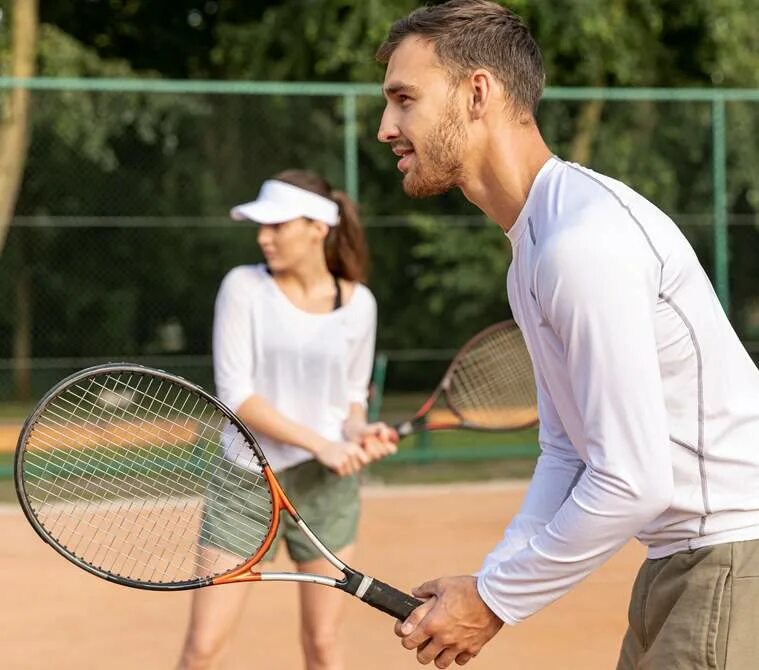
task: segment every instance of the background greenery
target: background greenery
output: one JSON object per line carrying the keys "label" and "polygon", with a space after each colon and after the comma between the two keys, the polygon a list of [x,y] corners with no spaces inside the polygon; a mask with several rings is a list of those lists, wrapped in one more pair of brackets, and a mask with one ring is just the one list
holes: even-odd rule
{"label": "background greenery", "polygon": [[[32,399],[81,359],[168,355],[186,375],[209,385],[208,362],[180,363],[181,358],[208,355],[213,300],[220,279],[232,265],[258,260],[253,231],[228,224],[228,207],[253,197],[261,180],[282,168],[305,165],[321,171],[343,187],[343,104],[340,98],[119,92],[35,91],[32,95],[31,142],[16,210],[0,265],[0,399]],[[354,0],[206,1],[90,0],[76,3],[41,2],[37,66],[40,76],[249,80],[380,82],[383,72],[372,56],[391,22],[418,4],[409,0]],[[372,249],[371,286],[380,304],[379,350],[453,350],[479,328],[509,315],[503,285],[510,249],[496,227],[489,224],[457,193],[426,201],[411,201],[402,193],[391,153],[374,138],[383,100],[366,95],[358,98],[360,198]],[[550,86],[758,87],[759,52],[751,46],[759,29],[756,0],[577,0],[554,3],[538,0],[505,2],[525,18],[542,47]],[[545,135],[555,152],[627,182],[677,218],[710,273],[712,264],[711,108],[708,103],[664,102],[544,101],[538,116]],[[758,245],[756,210],[759,203],[759,105],[747,103],[727,104],[732,318],[745,340],[759,339]],[[445,352],[424,359],[424,353],[391,359],[387,382],[391,390],[428,389],[444,367]],[[33,370],[31,384],[22,384],[13,372],[14,352],[23,341],[34,358],[57,359],[57,364]],[[10,0],[0,0],[0,67],[8,63]]]}

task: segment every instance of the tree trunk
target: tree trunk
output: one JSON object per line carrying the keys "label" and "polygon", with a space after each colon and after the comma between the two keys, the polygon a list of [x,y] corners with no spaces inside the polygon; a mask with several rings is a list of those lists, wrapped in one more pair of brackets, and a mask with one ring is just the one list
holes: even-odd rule
{"label": "tree trunk", "polygon": [[570,160],[583,165],[587,165],[592,157],[592,153],[593,143],[600,127],[601,114],[603,109],[604,104],[604,100],[590,100],[584,103],[579,115],[576,130],[570,150]]}
{"label": "tree trunk", "polygon": [[[24,88],[14,88],[6,91],[3,112],[0,116],[0,254],[3,249],[20,188],[23,175],[29,138],[30,91]],[[31,353],[31,275],[29,267],[25,260],[25,249],[21,250],[21,261],[15,274],[15,310],[13,348],[14,369],[13,375],[16,399],[24,401],[31,397],[30,361]],[[36,51],[38,20],[38,0],[13,0],[11,7],[12,32],[11,37],[10,75],[19,78],[33,77],[36,70]]]}
{"label": "tree trunk", "polygon": [[15,297],[16,307],[13,346],[14,367],[13,374],[15,399],[22,402],[30,400],[31,395],[31,373],[30,369],[32,318],[31,299],[31,275],[28,264],[24,262],[24,254],[22,253],[22,262],[16,275],[15,290]]}
{"label": "tree trunk", "polygon": [[[5,93],[6,97],[3,113],[0,117],[0,253],[2,250],[14,210],[23,174],[29,136],[29,91],[24,88],[13,88]],[[10,73],[11,77],[26,78],[31,77],[35,75],[38,16],[38,0],[13,0],[11,7],[12,31],[11,38]]]}

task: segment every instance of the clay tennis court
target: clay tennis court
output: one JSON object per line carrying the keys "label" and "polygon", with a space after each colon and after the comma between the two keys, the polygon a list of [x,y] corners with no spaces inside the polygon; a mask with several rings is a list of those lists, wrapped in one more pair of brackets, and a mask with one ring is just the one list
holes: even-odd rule
{"label": "clay tennis court", "polygon": [[[15,505],[0,507],[0,592],[0,666],[5,670],[55,669],[172,670],[179,651],[188,615],[190,593],[152,593],[113,585],[81,571],[46,546],[33,531]],[[474,485],[442,485],[423,487],[366,487],[357,567],[404,589],[431,577],[475,571],[483,554],[500,538],[504,522],[516,512],[526,484],[506,482]],[[564,599],[515,629],[504,629],[468,667],[481,670],[561,668],[565,670],[606,670],[614,667],[618,645],[625,628],[626,602],[635,572],[644,552],[633,542]],[[291,584],[269,583],[218,588],[251,588],[248,604],[236,632],[226,667],[230,670],[302,668],[298,638],[297,587]],[[414,655],[401,648],[388,617],[347,596],[344,636],[347,670],[400,670],[417,667]],[[287,570],[288,562],[281,553],[275,567]]]}

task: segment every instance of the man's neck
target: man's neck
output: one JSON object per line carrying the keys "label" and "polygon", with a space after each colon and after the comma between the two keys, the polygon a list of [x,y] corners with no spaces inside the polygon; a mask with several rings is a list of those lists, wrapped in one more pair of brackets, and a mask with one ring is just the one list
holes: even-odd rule
{"label": "man's neck", "polygon": [[535,126],[527,129],[494,134],[493,138],[485,144],[486,150],[479,152],[480,158],[477,164],[466,171],[467,177],[461,188],[465,196],[506,232],[514,225],[527,200],[532,185],[539,171],[551,157],[552,153],[543,140]]}

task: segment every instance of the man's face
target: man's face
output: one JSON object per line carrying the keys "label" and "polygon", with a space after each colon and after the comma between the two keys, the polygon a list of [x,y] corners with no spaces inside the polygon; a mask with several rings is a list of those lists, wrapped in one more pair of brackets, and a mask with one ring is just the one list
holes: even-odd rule
{"label": "man's face", "polygon": [[460,184],[463,173],[463,158],[466,142],[466,130],[460,109],[458,96],[449,76],[440,63],[431,44],[415,36],[411,36],[404,39],[393,53],[387,67],[384,85],[386,104],[378,134],[379,141],[390,143],[394,153],[401,157],[398,163],[399,170],[404,173],[403,188],[411,197],[425,197],[443,193]]}

